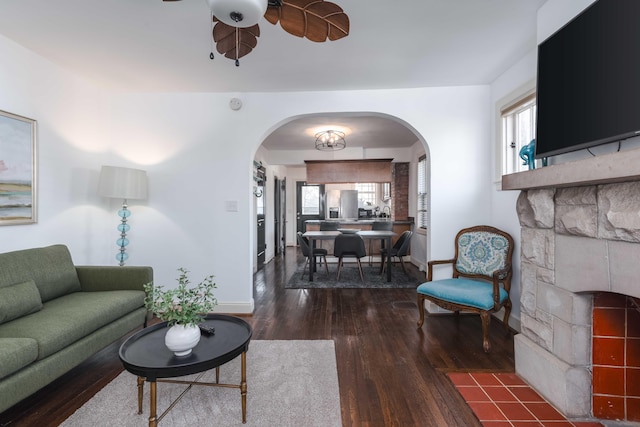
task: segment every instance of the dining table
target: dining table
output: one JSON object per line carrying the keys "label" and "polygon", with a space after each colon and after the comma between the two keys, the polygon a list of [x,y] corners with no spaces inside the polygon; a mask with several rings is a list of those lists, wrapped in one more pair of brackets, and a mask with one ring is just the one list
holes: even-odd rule
{"label": "dining table", "polygon": [[[316,258],[313,254],[317,240],[334,240],[336,236],[340,235],[343,232],[333,230],[331,231],[307,231],[302,235],[309,240],[310,251],[309,252],[309,281],[313,283],[313,274],[316,269]],[[393,231],[387,230],[360,230],[354,233],[359,235],[364,239],[376,239],[385,241],[386,248],[392,248],[392,238],[398,234]],[[387,282],[391,282],[391,263],[392,259],[391,252],[390,249],[387,253],[387,261],[386,278]]]}

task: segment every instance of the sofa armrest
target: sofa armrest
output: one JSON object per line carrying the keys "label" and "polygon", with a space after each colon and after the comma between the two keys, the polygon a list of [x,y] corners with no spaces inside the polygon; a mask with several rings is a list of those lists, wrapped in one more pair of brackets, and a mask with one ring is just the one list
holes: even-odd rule
{"label": "sofa armrest", "polygon": [[143,291],[143,285],[153,281],[153,272],[152,267],[144,266],[76,266],[76,270],[81,286],[82,291],[132,290],[138,290]]}

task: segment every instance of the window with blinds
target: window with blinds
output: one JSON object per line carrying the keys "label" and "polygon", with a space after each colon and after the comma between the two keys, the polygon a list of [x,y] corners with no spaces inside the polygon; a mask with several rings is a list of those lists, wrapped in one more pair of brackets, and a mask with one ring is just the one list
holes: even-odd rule
{"label": "window with blinds", "polygon": [[427,168],[426,155],[420,157],[418,161],[417,184],[417,212],[416,219],[418,228],[426,229],[427,225],[427,210],[428,206],[427,187],[427,173],[426,166]]}
{"label": "window with blinds", "polygon": [[502,175],[524,171],[528,169],[528,167],[519,156],[520,150],[535,138],[536,120],[536,97],[534,92],[506,106],[501,109],[502,133]]}

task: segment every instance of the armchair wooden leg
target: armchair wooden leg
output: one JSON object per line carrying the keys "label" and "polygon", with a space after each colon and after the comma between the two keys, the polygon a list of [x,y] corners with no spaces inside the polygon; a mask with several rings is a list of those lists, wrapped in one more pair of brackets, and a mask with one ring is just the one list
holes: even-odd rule
{"label": "armchair wooden leg", "polygon": [[425,298],[422,294],[418,293],[417,296],[417,302],[419,313],[419,320],[417,323],[418,328],[421,328],[424,322],[425,312],[424,306],[424,302]]}
{"label": "armchair wooden leg", "polygon": [[510,333],[509,324],[508,326],[509,317],[511,312],[512,304],[509,298],[505,301],[504,305],[505,311],[503,322],[504,326],[508,333],[509,331]]}
{"label": "armchair wooden leg", "polygon": [[480,314],[482,321],[483,344],[483,348],[485,353],[489,353],[491,349],[489,338],[489,331],[491,316],[490,312],[486,311],[482,311]]}
{"label": "armchair wooden leg", "polygon": [[341,270],[343,263],[343,259],[344,258],[340,257],[338,263],[337,275],[336,280],[337,282],[339,279]]}
{"label": "armchair wooden leg", "polygon": [[322,256],[325,267],[326,273],[328,277],[329,274],[327,260],[326,261],[326,256],[322,255],[324,256]]}

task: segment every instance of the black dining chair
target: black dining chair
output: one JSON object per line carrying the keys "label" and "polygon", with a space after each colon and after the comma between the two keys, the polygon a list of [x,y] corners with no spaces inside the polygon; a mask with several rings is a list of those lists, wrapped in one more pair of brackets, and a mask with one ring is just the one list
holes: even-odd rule
{"label": "black dining chair", "polygon": [[[304,237],[302,232],[297,232],[297,237],[298,243],[306,260],[305,263],[302,274],[302,278],[304,278],[305,272],[310,259],[309,255],[311,250],[308,239]],[[327,249],[318,248],[314,248],[313,253],[314,257],[319,258],[324,262],[325,268],[327,275],[329,275],[328,267],[326,257],[327,253]]]}
{"label": "black dining chair", "polygon": [[357,262],[361,279],[363,284],[365,283],[363,271],[360,259],[366,255],[366,250],[363,238],[357,234],[341,234],[336,237],[334,243],[334,256],[338,257],[338,267],[336,280],[338,281],[340,277],[340,273],[343,266],[343,261],[344,257],[355,257]]}
{"label": "black dining chair", "polygon": [[[341,224],[337,221],[321,221],[319,226],[319,230],[322,231],[336,231],[340,228]],[[319,247],[323,246],[322,240],[320,240],[319,243]]]}
{"label": "black dining chair", "polygon": [[320,231],[337,231],[340,227],[340,223],[337,221],[321,221],[320,224]]}
{"label": "black dining chair", "polygon": [[[389,221],[376,221],[372,223],[371,231],[393,231],[393,222]],[[368,250],[369,256],[369,265],[372,266],[372,256],[373,258],[372,247],[373,239],[369,239],[369,246]],[[379,247],[384,248],[385,240],[381,238],[380,242],[381,246]]]}
{"label": "black dining chair", "polygon": [[403,272],[407,274],[404,264],[403,257],[407,255],[409,251],[411,238],[414,233],[408,230],[402,233],[391,249],[381,248],[380,252],[381,256],[381,261],[380,274],[383,274],[385,268],[385,264],[389,250],[392,260],[396,257],[399,258]]}

